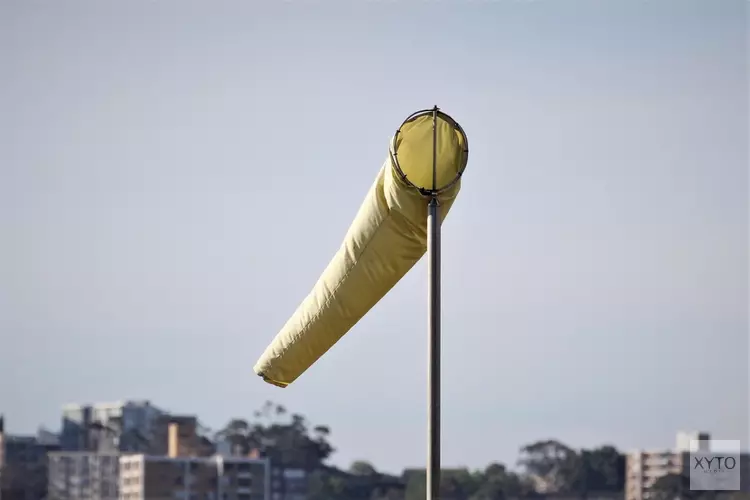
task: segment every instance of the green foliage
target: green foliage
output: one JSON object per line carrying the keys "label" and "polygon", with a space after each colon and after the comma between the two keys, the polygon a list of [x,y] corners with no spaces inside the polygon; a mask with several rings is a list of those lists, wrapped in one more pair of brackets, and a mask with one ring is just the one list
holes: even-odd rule
{"label": "green foliage", "polygon": [[715,500],[717,496],[715,491],[705,491],[691,490],[689,476],[682,474],[669,474],[658,479],[654,485],[654,500]]}
{"label": "green foliage", "polygon": [[334,450],[327,440],[331,430],[324,426],[315,426],[311,430],[304,416],[297,414],[288,415],[284,407],[268,402],[254,414],[256,421],[252,423],[241,419],[232,419],[225,428],[217,433],[217,438],[228,440],[234,454],[247,455],[253,450],[257,450],[264,456],[269,457],[275,465],[292,468],[299,468],[309,471],[318,469]]}
{"label": "green foliage", "polygon": [[470,498],[470,500],[499,500],[507,498],[522,497],[527,496],[534,492],[533,484],[526,478],[514,472],[507,469],[505,465],[497,463],[493,463],[488,466],[483,473],[479,474],[478,481],[479,485],[475,493]]}
{"label": "green foliage", "polygon": [[547,440],[530,444],[522,448],[519,462],[527,476],[537,484],[536,488],[543,492],[573,494],[585,496],[591,493],[616,492],[624,490],[625,476],[625,458],[613,446],[605,446],[591,450],[584,449],[577,451],[555,440]]}
{"label": "green foliage", "polygon": [[[497,500],[514,497],[526,496],[533,492],[532,486],[528,480],[514,472],[507,469],[505,465],[494,462],[483,471],[472,472],[466,469],[441,470],[440,500]],[[405,500],[424,500],[426,496],[425,483],[426,479],[425,470],[412,470],[405,472],[404,477],[406,483]]]}
{"label": "green foliage", "polygon": [[372,476],[378,473],[377,472],[373,465],[368,462],[364,461],[356,461],[349,467],[349,473],[358,476]]}
{"label": "green foliage", "polygon": [[403,489],[399,479],[378,472],[369,464],[365,462],[355,462],[352,467],[356,473],[342,471],[332,467],[324,467],[314,472],[310,478],[309,489],[310,500],[403,500]]}

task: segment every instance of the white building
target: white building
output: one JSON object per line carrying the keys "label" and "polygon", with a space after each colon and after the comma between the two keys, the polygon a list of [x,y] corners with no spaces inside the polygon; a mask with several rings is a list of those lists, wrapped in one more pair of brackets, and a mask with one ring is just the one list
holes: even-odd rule
{"label": "white building", "polygon": [[[626,457],[626,469],[625,500],[647,500],[653,497],[654,486],[659,479],[669,474],[678,474],[690,478],[690,451],[698,451],[691,446],[691,441],[699,441],[702,448],[707,451],[710,438],[709,432],[678,432],[674,449],[639,450],[628,453]],[[750,463],[749,456],[743,453],[740,460],[742,475],[743,491],[746,491]]]}

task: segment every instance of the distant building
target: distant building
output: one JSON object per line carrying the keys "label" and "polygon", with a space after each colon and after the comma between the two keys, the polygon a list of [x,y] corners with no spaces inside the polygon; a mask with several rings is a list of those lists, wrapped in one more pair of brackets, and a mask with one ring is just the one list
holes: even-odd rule
{"label": "distant building", "polygon": [[63,407],[62,418],[62,427],[60,439],[61,449],[65,451],[101,451],[107,453],[120,452],[146,452],[156,422],[165,412],[145,401],[122,401],[114,403],[100,403],[89,405],[74,404]]}
{"label": "distant building", "polygon": [[[293,467],[286,467],[270,462],[270,484],[269,486],[270,500],[306,500],[308,497],[309,485],[309,476],[304,469]],[[245,458],[258,459],[263,458],[263,453],[257,449],[253,449],[244,457],[238,449],[233,449],[229,442],[225,440],[221,440],[216,443],[217,454],[228,460],[239,458]]]}
{"label": "distant building", "polygon": [[114,500],[118,498],[119,475],[119,466],[120,452],[103,453],[103,452],[69,451],[67,452],[49,453],[48,500]]}
{"label": "distant building", "polygon": [[138,453],[115,451],[66,451],[50,453],[49,500],[105,500],[178,498],[208,500],[268,500],[266,489],[271,471],[266,461],[248,458],[208,456],[213,450],[212,444],[199,434],[196,417],[184,416],[161,416],[154,421],[150,446],[155,453]]}
{"label": "distant building", "polygon": [[281,467],[271,464],[271,483],[269,487],[270,496],[270,500],[306,500],[308,496],[309,486],[309,477],[304,469]]}
{"label": "distant building", "polygon": [[61,431],[60,439],[61,449],[67,451],[73,451],[90,450],[89,438],[89,430],[91,423],[91,407],[84,405],[68,405],[63,407]]}
{"label": "distant building", "polygon": [[696,431],[679,431],[676,436],[676,446],[675,451],[680,452],[690,452],[691,441],[695,441],[706,442],[710,440],[710,434],[706,432]]}
{"label": "distant building", "polygon": [[[675,449],[641,450],[628,453],[626,457],[626,473],[625,500],[647,500],[653,497],[655,483],[661,478],[670,474],[683,475],[689,478],[690,470],[690,440],[710,441],[710,434],[705,432],[678,432]],[[748,492],[750,481],[750,455],[743,453],[740,460],[742,483],[742,490]]]}
{"label": "distant building", "polygon": [[152,456],[138,454],[120,457],[120,500],[145,500],[154,498],[171,498],[225,500],[270,500],[270,468],[267,460],[236,457],[184,457]]}
{"label": "distant building", "polygon": [[[162,455],[205,457],[215,455],[216,447],[208,437],[202,434],[197,417],[193,416],[165,415],[158,416],[154,423],[149,444],[147,450],[148,454],[157,456]],[[170,449],[170,444],[179,447],[175,449]]]}
{"label": "distant building", "polygon": [[47,479],[48,473],[47,452],[60,449],[55,435],[41,428],[37,436],[19,436],[6,433],[4,418],[0,415],[0,496],[5,500],[37,500],[45,498],[47,490]]}

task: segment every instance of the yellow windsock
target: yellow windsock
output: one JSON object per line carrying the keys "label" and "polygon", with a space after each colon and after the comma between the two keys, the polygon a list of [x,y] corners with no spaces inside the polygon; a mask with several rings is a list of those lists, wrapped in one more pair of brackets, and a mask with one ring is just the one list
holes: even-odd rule
{"label": "yellow windsock", "polygon": [[[416,113],[406,120],[391,141],[389,155],[377,176],[346,235],[341,246],[311,291],[267,348],[255,365],[254,371],[270,384],[285,387],[294,381],[356,324],[414,265],[426,253],[428,197],[416,187],[445,186],[438,194],[440,221],[444,220],[460,189],[460,176],[466,166],[468,151],[466,136],[456,122],[446,114],[435,110],[435,114]],[[436,162],[433,170],[433,143]]]}

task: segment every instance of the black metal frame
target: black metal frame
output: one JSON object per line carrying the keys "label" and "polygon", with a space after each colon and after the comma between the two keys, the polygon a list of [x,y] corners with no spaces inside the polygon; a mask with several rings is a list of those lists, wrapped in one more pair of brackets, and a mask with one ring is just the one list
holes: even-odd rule
{"label": "black metal frame", "polygon": [[[420,192],[424,196],[431,197],[439,195],[454,186],[460,179],[465,169],[468,162],[468,156],[469,150],[468,139],[462,127],[451,117],[447,114],[443,112],[435,105],[433,108],[420,110],[408,116],[402,123],[394,135],[390,153],[393,164],[399,176],[406,184]],[[463,139],[464,143],[464,159],[463,164],[454,179],[447,185],[440,187],[435,186],[436,181],[434,177],[435,173],[433,171],[433,188],[429,189],[417,186],[409,180],[399,164],[398,157],[398,152],[396,149],[397,140],[403,126],[407,123],[419,117],[428,115],[432,115],[435,120],[438,116],[453,126],[459,132]],[[437,145],[433,143],[433,149]]]}

